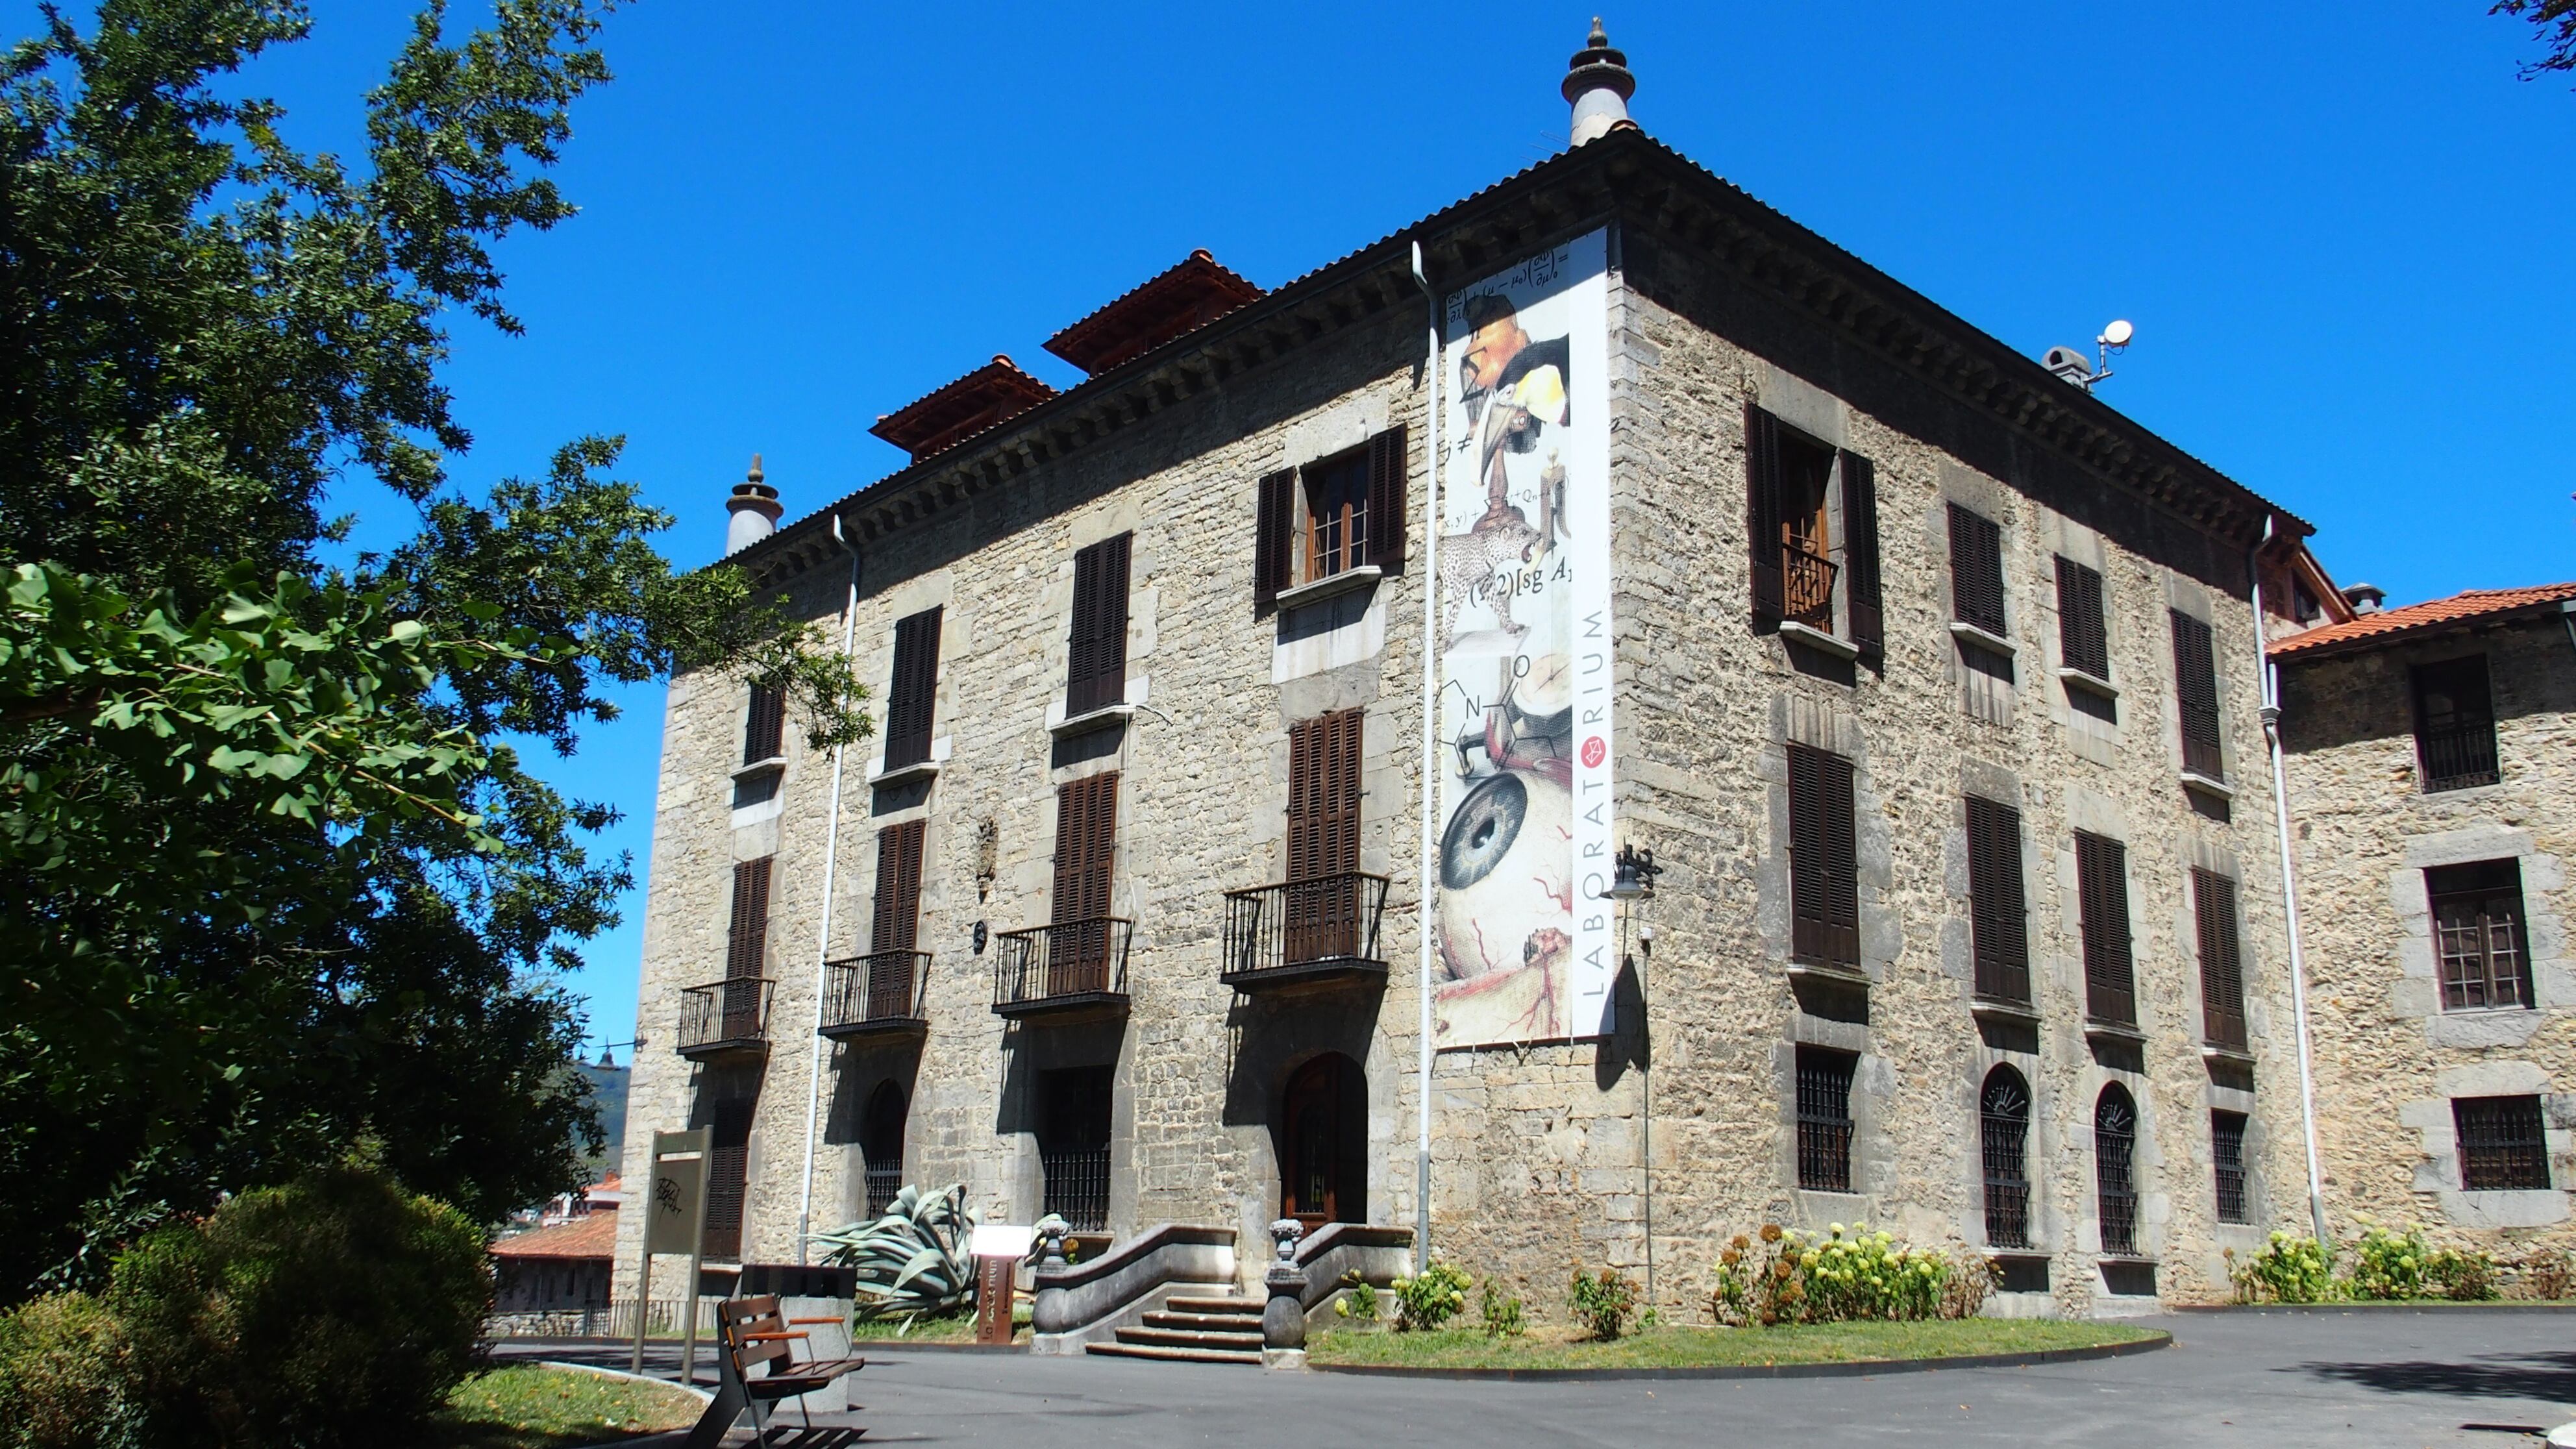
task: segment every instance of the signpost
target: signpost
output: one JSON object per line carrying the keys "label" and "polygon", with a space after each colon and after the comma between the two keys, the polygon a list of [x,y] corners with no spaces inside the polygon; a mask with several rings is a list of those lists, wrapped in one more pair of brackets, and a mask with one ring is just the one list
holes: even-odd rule
{"label": "signpost", "polygon": [[980,1345],[1009,1345],[1013,1336],[1013,1304],[1017,1266],[1027,1257],[1036,1234],[1033,1226],[979,1225],[973,1231],[968,1249],[977,1266],[976,1293],[976,1342]]}
{"label": "signpost", "polygon": [[649,1291],[654,1256],[659,1253],[686,1254],[690,1260],[683,1312],[685,1316],[683,1357],[679,1382],[687,1385],[693,1372],[695,1330],[703,1251],[705,1169],[710,1146],[710,1129],[702,1128],[679,1132],[656,1132],[644,1198],[645,1230],[637,1293],[636,1338],[630,1371],[641,1374],[651,1298]]}

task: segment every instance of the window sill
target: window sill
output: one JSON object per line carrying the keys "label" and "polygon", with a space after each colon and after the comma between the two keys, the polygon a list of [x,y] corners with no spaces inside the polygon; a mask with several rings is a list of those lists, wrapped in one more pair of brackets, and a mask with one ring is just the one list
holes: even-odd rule
{"label": "window sill", "polygon": [[2007,638],[1992,633],[1975,624],[1953,620],[1947,627],[1956,640],[2010,656],[2018,652],[2015,644]]}
{"label": "window sill", "polygon": [[934,760],[924,760],[883,770],[869,776],[867,782],[871,787],[884,788],[935,778],[941,771],[942,765]]}
{"label": "window sill", "polygon": [[1785,969],[1791,980],[1812,980],[1829,982],[1852,986],[1866,987],[1872,984],[1870,977],[1859,967],[1800,961],[1790,961]]}
{"label": "window sill", "polygon": [[2202,1057],[2206,1061],[2248,1066],[2255,1065],[2256,1059],[2249,1047],[2204,1042],[2200,1049]]}
{"label": "window sill", "polygon": [[2044,1020],[2034,1004],[1994,997],[1973,996],[1970,1005],[1972,1015],[1980,1019],[1989,1019],[2036,1026]]}
{"label": "window sill", "polygon": [[1857,660],[1859,653],[1856,645],[1836,635],[1796,621],[1783,621],[1778,627],[1778,634],[1784,640],[1792,641],[1844,660]]}
{"label": "window sill", "polygon": [[737,781],[783,771],[786,762],[783,756],[771,756],[763,759],[747,763],[731,771],[730,778]]}
{"label": "window sill", "polygon": [[2108,699],[2117,699],[2121,691],[2109,681],[2084,671],[2061,665],[2055,672],[2063,684],[2070,688],[2077,689]]}
{"label": "window sill", "polygon": [[1349,593],[1372,588],[1383,578],[1384,569],[1374,565],[1358,565],[1326,577],[1279,591],[1274,598],[1274,607],[1282,612]]}
{"label": "window sill", "polygon": [[2180,776],[2180,782],[2185,789],[2224,800],[2232,800],[2235,794],[2234,789],[2222,780],[2191,770],[2184,770]]}
{"label": "window sill", "polygon": [[1086,733],[1115,723],[1122,724],[1131,719],[1138,710],[1135,704],[1122,702],[1105,706],[1049,724],[1048,729],[1052,737],[1061,738]]}
{"label": "window sill", "polygon": [[2084,1034],[2089,1039],[2107,1039],[2144,1045],[2147,1039],[2142,1029],[2133,1024],[2088,1019],[2084,1025]]}

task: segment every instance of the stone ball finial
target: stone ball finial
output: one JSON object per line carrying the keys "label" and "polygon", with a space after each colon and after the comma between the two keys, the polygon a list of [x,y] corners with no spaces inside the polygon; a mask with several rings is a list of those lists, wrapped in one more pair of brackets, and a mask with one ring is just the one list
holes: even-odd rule
{"label": "stone ball finial", "polygon": [[762,456],[760,452],[755,452],[745,481],[756,484],[762,483],[765,479]]}

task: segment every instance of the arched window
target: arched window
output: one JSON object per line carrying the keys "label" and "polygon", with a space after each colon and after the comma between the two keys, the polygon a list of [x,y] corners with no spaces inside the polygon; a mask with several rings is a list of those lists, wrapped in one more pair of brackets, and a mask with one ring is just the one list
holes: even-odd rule
{"label": "arched window", "polygon": [[2011,1066],[1998,1066],[1986,1077],[1980,1100],[1984,1213],[1987,1245],[1995,1247],[2025,1248],[2030,1246],[2030,1185],[2027,1172],[2027,1148],[2032,1098],[2025,1079]]}
{"label": "arched window", "polygon": [[2098,1214],[2103,1252],[2114,1256],[2136,1256],[2138,1201],[2134,1166],[2137,1114],[2133,1099],[2116,1083],[2106,1087],[2097,1103],[2094,1132]]}
{"label": "arched window", "polygon": [[902,1155],[908,1113],[904,1093],[897,1083],[889,1079],[879,1085],[869,1098],[862,1120],[861,1145],[865,1161],[866,1215],[873,1217],[883,1213],[902,1187]]}

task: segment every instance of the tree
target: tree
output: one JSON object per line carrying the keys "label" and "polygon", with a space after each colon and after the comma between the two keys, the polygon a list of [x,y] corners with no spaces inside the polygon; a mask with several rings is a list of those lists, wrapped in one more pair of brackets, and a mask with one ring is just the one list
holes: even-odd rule
{"label": "tree", "polygon": [[2489,13],[2529,19],[2545,49],[2544,57],[2523,67],[2524,79],[2532,79],[2543,73],[2576,71],[2576,0],[2496,0]]}
{"label": "tree", "polygon": [[[573,944],[610,925],[630,865],[584,849],[613,811],[560,796],[527,768],[512,739],[572,750],[585,724],[614,717],[604,684],[723,667],[790,690],[816,744],[859,738],[863,695],[826,641],[724,567],[677,575],[649,543],[670,521],[613,478],[616,439],[574,440],[540,477],[467,495],[448,474],[471,443],[436,375],[454,311],[514,333],[489,245],[518,228],[547,230],[574,213],[548,179],[579,95],[606,80],[596,0],[498,0],[488,26],[451,41],[443,0],[432,0],[368,106],[368,153],[361,167],[289,147],[273,102],[223,99],[216,84],[310,26],[295,0],[103,0],[86,33],[51,7],[0,68],[0,771],[0,1181],[0,1300],[41,1284],[96,1283],[108,1252],[153,1223],[360,1153],[482,1220],[572,1184],[597,1131],[571,1060],[581,1027],[556,978],[579,963]],[[345,527],[326,516],[332,479],[369,474],[420,511],[419,533],[383,556],[331,559]]]}

